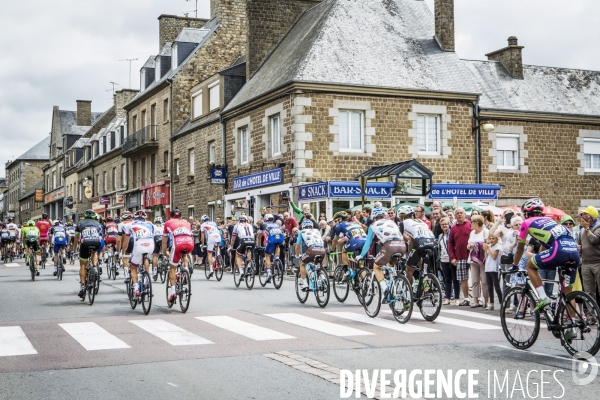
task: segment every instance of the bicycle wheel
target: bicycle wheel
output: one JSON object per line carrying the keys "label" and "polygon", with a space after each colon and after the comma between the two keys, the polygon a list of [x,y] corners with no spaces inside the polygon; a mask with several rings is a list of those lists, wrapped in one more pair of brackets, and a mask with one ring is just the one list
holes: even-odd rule
{"label": "bicycle wheel", "polygon": [[145,271],[141,275],[140,283],[141,295],[141,301],[143,310],[146,315],[150,312],[152,301],[153,294],[152,293],[152,284],[150,275]]}
{"label": "bicycle wheel", "polygon": [[381,306],[381,299],[382,295],[380,287],[373,273],[369,271],[369,275],[365,276],[362,282],[361,287],[361,294],[363,301],[363,306],[367,315],[372,318],[375,318],[378,314],[380,310]]}
{"label": "bicycle wheel", "polygon": [[193,274],[194,270],[194,264],[193,264],[191,255],[188,254],[187,256],[188,260],[188,265],[189,275],[191,276]]}
{"label": "bicycle wheel", "polygon": [[94,294],[97,294],[99,290],[100,284],[100,279],[97,268],[95,267],[94,266],[93,270],[95,274],[94,289]]}
{"label": "bicycle wheel", "polygon": [[390,288],[390,293],[393,300],[389,303],[393,316],[398,322],[403,324],[409,321],[413,311],[412,292],[411,286],[407,278],[403,275],[397,275],[394,281],[392,288]]}
{"label": "bicycle wheel", "polygon": [[245,274],[245,282],[248,289],[250,291],[253,287],[255,279],[255,269],[253,261],[249,261],[246,266],[244,276]]}
{"label": "bicycle wheel", "polygon": [[267,283],[267,279],[266,262],[262,258],[259,264],[259,271],[258,275],[260,284],[263,287],[265,287]]}
{"label": "bicycle wheel", "polygon": [[600,310],[594,299],[586,293],[577,291],[569,293],[565,299],[565,303],[561,302],[557,310],[561,327],[561,343],[568,353],[573,356],[578,353],[588,353],[592,355],[596,354],[600,348],[600,331],[599,327],[600,315]]}
{"label": "bicycle wheel", "polygon": [[273,274],[272,278],[273,284],[276,289],[280,289],[283,283],[284,269],[282,261],[279,259],[275,259],[272,265],[272,274]]}
{"label": "bicycle wheel", "polygon": [[191,280],[189,272],[185,270],[182,270],[180,276],[179,282],[176,283],[181,286],[179,286],[178,294],[180,307],[183,314],[188,310],[190,302],[191,294]]}
{"label": "bicycle wheel", "polygon": [[176,301],[169,301],[171,290],[172,285],[171,287],[170,279],[167,279],[166,282],[167,282],[165,286],[166,288],[166,294],[167,304],[168,308],[172,308]]}
{"label": "bicycle wheel", "polygon": [[62,280],[63,270],[63,264],[62,259],[63,258],[59,257],[59,260],[57,268],[57,280]]}
{"label": "bicycle wheel", "polygon": [[88,297],[88,301],[90,305],[93,305],[95,298],[96,293],[97,293],[95,289],[96,283],[96,282],[98,278],[94,270],[92,268],[87,275],[86,280],[86,285]]}
{"label": "bicycle wheel", "polygon": [[136,297],[135,298],[135,293],[133,283],[131,278],[129,285],[128,283],[127,285],[128,297],[130,304],[131,308],[134,309],[137,307],[138,301]]}
{"label": "bicycle wheel", "polygon": [[169,268],[168,262],[166,258],[161,258],[161,260],[159,260],[159,266],[161,283],[165,283],[168,274]]}
{"label": "bicycle wheel", "polygon": [[234,280],[234,283],[236,287],[240,287],[239,286],[241,282],[240,278],[241,276],[239,269],[237,266],[233,266],[235,267],[232,267],[232,272]]}
{"label": "bicycle wheel", "polygon": [[434,321],[438,316],[441,310],[442,302],[442,290],[438,278],[433,274],[426,274],[420,282],[421,290],[421,296],[417,303],[424,319],[430,322]]}
{"label": "bicycle wheel", "polygon": [[35,264],[32,265],[35,265],[30,267],[31,275],[31,280],[34,281],[35,281],[35,277],[36,273]]}
{"label": "bicycle wheel", "polygon": [[112,275],[113,273],[111,259],[110,257],[107,262],[106,269],[107,267],[107,277],[109,280],[112,279]]}
{"label": "bicycle wheel", "polygon": [[367,278],[373,272],[366,267],[362,267],[357,271],[357,275],[350,281],[351,286],[352,284],[352,289],[356,294],[360,304],[364,307],[364,301],[362,292],[362,288],[364,283],[365,278]]}
{"label": "bicycle wheel", "polygon": [[[530,292],[523,295],[523,287],[514,287],[507,291],[500,312],[501,322],[502,328],[506,338],[514,347],[522,350],[531,347],[535,342],[538,336],[540,327],[540,320],[539,313],[531,313],[535,306],[535,301]],[[511,311],[511,307],[516,300],[516,310]]]}
{"label": "bicycle wheel", "polygon": [[295,289],[298,300],[302,303],[305,303],[307,299],[309,294],[308,291],[302,291],[299,285],[301,278],[300,271],[299,267],[295,275]]}
{"label": "bicycle wheel", "polygon": [[321,267],[317,270],[316,285],[315,296],[318,304],[321,308],[325,308],[328,303],[330,296],[330,290],[329,277],[325,269]]}
{"label": "bicycle wheel", "polygon": [[344,279],[348,267],[345,265],[339,265],[334,269],[333,279],[332,283],[334,294],[337,300],[342,303],[347,299],[349,292],[349,285],[348,278]]}
{"label": "bicycle wheel", "polygon": [[221,280],[223,276],[223,260],[221,255],[219,253],[216,257],[216,268],[214,272],[216,277],[217,281],[221,281]]}
{"label": "bicycle wheel", "polygon": [[[208,265],[208,260],[205,264],[205,269],[204,267],[205,272],[205,276],[208,281],[210,278],[210,276],[209,276],[212,271],[212,265]],[[190,265],[189,263],[188,265]]]}

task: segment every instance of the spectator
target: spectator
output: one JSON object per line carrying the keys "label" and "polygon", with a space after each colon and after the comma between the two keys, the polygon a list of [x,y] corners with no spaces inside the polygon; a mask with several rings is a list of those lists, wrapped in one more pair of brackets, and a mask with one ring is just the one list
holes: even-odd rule
{"label": "spectator", "polygon": [[363,228],[364,231],[367,232],[369,227],[373,222],[373,221],[370,216],[371,216],[371,211],[372,211],[371,207],[367,206],[364,206],[362,210],[362,215],[363,217],[362,222],[363,223],[359,222]]}
{"label": "spectator", "polygon": [[[193,258],[193,263],[196,264],[198,263],[198,258],[201,257],[202,253],[200,241],[200,236],[199,225],[192,223],[191,225],[193,238],[194,242],[194,247],[192,252]],[[192,216],[190,218],[193,220]]]}
{"label": "spectator", "polygon": [[584,289],[593,299],[597,299],[596,290],[600,288],[600,224],[598,224],[598,211],[594,206],[589,206],[581,212],[580,221],[581,230],[578,240],[581,247],[582,264],[581,268],[582,284]]}
{"label": "spectator", "polygon": [[[484,247],[486,257],[485,260],[485,272],[490,301],[486,309],[491,311],[500,309],[502,302],[502,292],[500,288],[498,270],[501,246],[498,242],[502,232],[497,230],[496,235],[490,235]],[[495,289],[500,306],[494,307],[494,291]]]}
{"label": "spectator", "polygon": [[454,211],[453,212],[452,208],[448,208],[445,212],[446,212],[446,215],[449,219],[450,223],[450,227],[452,227],[456,222]]}
{"label": "spectator", "polygon": [[450,258],[448,250],[448,241],[450,230],[450,226],[448,218],[447,217],[440,219],[439,223],[442,233],[437,238],[439,259],[444,276],[445,292],[445,297],[443,303],[445,305],[449,305],[453,296],[455,300],[455,305],[459,305],[460,291],[460,284],[457,278],[457,270],[456,266],[450,263]]}
{"label": "spectator", "polygon": [[435,208],[442,210],[442,206],[441,202],[436,200],[432,204],[432,209],[437,209]]}
{"label": "spectator", "polygon": [[305,211],[302,218],[298,223],[300,225],[302,224],[304,220],[308,219],[312,221],[314,229],[319,229],[319,227],[318,223],[314,218],[310,212],[311,211]]}
{"label": "spectator", "polygon": [[319,222],[319,226],[322,240],[325,242],[327,242],[326,238],[329,237],[330,233],[330,228],[326,221],[322,220]]}
{"label": "spectator", "polygon": [[[508,209],[503,212],[502,217],[498,218],[490,229],[489,236],[496,235],[497,230],[503,233],[499,236],[501,249],[499,264],[499,269],[505,271],[512,267],[513,261],[513,248],[516,244],[516,238],[518,235],[518,229],[516,233],[511,226],[511,220],[515,214],[513,210]],[[508,286],[505,280],[502,280],[502,289],[504,294],[508,290]]]}
{"label": "spectator", "polygon": [[293,211],[297,213],[297,220],[300,221],[305,213],[308,212],[310,212],[310,207],[308,203],[306,203],[302,205],[302,208],[298,208],[291,200],[290,203],[291,208],[292,206]]}
{"label": "spectator", "polygon": [[289,212],[285,212],[283,215],[284,222],[285,226],[287,232],[290,237],[293,237],[292,229],[299,226],[297,219],[292,216],[291,216]]}
{"label": "spectator", "polygon": [[482,210],[481,215],[484,219],[484,225],[488,230],[491,229],[495,222],[495,218],[493,214],[490,210]]}
{"label": "spectator", "polygon": [[387,212],[387,216],[389,220],[393,221],[395,224],[399,226],[401,221],[401,219],[397,216],[396,211],[392,208],[390,208]]}
{"label": "spectator", "polygon": [[431,225],[431,221],[428,220],[425,216],[425,211],[423,206],[422,205],[418,205],[414,207],[415,214],[415,218],[421,220],[426,223],[429,229],[431,230],[432,226]]}
{"label": "spectator", "polygon": [[466,218],[466,211],[462,208],[457,208],[455,212],[456,222],[450,232],[448,243],[448,249],[452,266],[453,264],[457,269],[457,278],[461,283],[464,300],[458,305],[463,306],[469,306],[469,287],[468,280],[469,276],[468,271],[469,270],[468,263],[469,251],[467,248],[471,230],[471,223]]}
{"label": "spectator", "polygon": [[488,237],[489,231],[484,226],[484,218],[480,215],[476,215],[471,218],[472,229],[469,236],[467,248],[470,250],[471,268],[471,277],[473,289],[473,302],[471,308],[483,307],[480,301],[480,296],[483,295],[484,301],[483,306],[488,307],[488,298],[489,296],[485,272],[485,254],[484,245]]}
{"label": "spectator", "polygon": [[[441,210],[440,208],[434,208],[432,212],[432,232],[437,239],[442,232],[442,229],[440,225],[440,221],[442,217]],[[448,223],[449,225],[449,220]]]}
{"label": "spectator", "polygon": [[359,223],[363,222],[363,216],[361,211],[360,210],[356,210],[352,213],[353,217],[353,220],[358,223]]}

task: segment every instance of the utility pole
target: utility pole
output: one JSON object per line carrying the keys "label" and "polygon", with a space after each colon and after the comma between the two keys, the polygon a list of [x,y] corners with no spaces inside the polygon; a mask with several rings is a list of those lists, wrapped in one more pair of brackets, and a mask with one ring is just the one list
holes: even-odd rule
{"label": "utility pole", "polygon": [[131,86],[131,65],[132,61],[134,61],[139,60],[136,58],[133,58],[129,59],[123,59],[118,61],[128,61],[129,63],[129,88],[133,88]]}

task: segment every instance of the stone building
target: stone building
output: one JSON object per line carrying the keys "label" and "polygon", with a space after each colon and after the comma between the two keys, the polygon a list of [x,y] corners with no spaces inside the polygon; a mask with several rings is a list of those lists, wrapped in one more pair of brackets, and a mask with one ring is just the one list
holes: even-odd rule
{"label": "stone building", "polygon": [[43,201],[39,201],[36,197],[36,191],[43,190],[43,179],[38,182],[19,198],[19,208],[21,223],[25,223],[26,221],[31,220],[36,221],[41,219],[43,210]]}
{"label": "stone building", "polygon": [[[407,201],[426,201],[428,184],[498,184],[500,204],[520,204],[525,197],[539,195],[549,204],[573,213],[582,204],[599,203],[600,143],[600,99],[596,94],[600,88],[600,72],[522,65],[522,48],[512,36],[507,47],[488,54],[489,61],[462,60],[454,51],[454,0],[436,0],[433,14],[422,0],[324,0],[300,15],[264,59],[247,68],[248,81],[220,114],[225,130],[225,163],[228,168],[225,213],[249,207],[255,214],[262,205],[283,203],[288,196],[309,202],[314,212],[324,212],[330,217],[334,211],[361,203],[351,180],[377,168],[412,165],[414,175],[378,175],[371,183],[371,193],[387,205]],[[488,121],[495,125],[494,132],[484,132],[480,125]],[[248,45],[248,61],[256,56]],[[327,192],[316,183],[327,181]],[[248,31],[249,43],[254,34]]]}
{"label": "stone building", "polygon": [[50,137],[48,136],[31,148],[26,152],[14,160],[7,162],[5,166],[6,180],[7,190],[4,197],[5,212],[4,218],[12,217],[16,223],[23,223],[25,219],[28,215],[22,216],[20,212],[20,199],[40,180],[44,166],[48,163],[49,157],[48,151],[50,144]]}

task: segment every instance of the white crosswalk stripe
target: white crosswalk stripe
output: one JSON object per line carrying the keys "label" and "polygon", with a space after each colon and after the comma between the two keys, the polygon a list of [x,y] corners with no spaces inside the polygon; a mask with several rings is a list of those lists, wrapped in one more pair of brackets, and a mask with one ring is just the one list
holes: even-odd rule
{"label": "white crosswalk stripe", "polygon": [[[499,326],[486,324],[464,320],[457,319],[439,316],[431,323],[438,323],[458,326],[461,327],[479,330],[490,330],[503,329]],[[419,310],[414,310],[411,317],[411,320],[416,320],[425,321],[424,317],[417,311]],[[383,310],[382,312],[392,314],[391,310]]]}
{"label": "white crosswalk stripe", "polygon": [[196,319],[209,323],[218,327],[257,341],[287,339],[294,339],[295,337],[272,330],[227,316],[211,316],[209,317],[196,317]]}
{"label": "white crosswalk stripe", "polygon": [[[460,310],[448,310],[442,309],[442,312],[457,315],[486,320],[501,322],[501,318],[499,316],[489,315],[478,313]],[[511,324],[516,324],[528,326],[535,326],[535,323],[529,321],[521,320],[517,320],[511,319]]]}
{"label": "white crosswalk stripe", "polygon": [[394,320],[391,320],[379,318],[371,318],[365,314],[361,314],[349,312],[323,312],[324,314],[346,319],[363,323],[407,333],[427,333],[438,332],[438,330],[422,326],[407,324],[401,324]]}
{"label": "white crosswalk stripe", "polygon": [[88,351],[99,350],[130,348],[130,346],[95,323],[93,322],[85,322],[81,323],[63,323],[58,325],[62,328],[71,336],[76,340]]}
{"label": "white crosswalk stripe", "polygon": [[5,264],[4,263],[5,267],[9,268],[13,268],[20,267],[20,265],[16,263],[7,263],[9,264]]}
{"label": "white crosswalk stripe", "polygon": [[175,325],[160,319],[153,320],[134,320],[128,321],[159,338],[174,346],[191,345],[213,344],[213,342],[185,330]]}
{"label": "white crosswalk stripe", "polygon": [[7,356],[13,356],[37,354],[37,352],[25,334],[20,326],[9,326],[7,327],[0,327],[0,357]]}
{"label": "white crosswalk stripe", "polygon": [[373,333],[364,331],[346,326],[332,323],[323,320],[317,319],[294,313],[282,313],[278,314],[265,314],[266,316],[309,329],[314,330],[335,336],[343,337],[350,336],[373,335]]}

